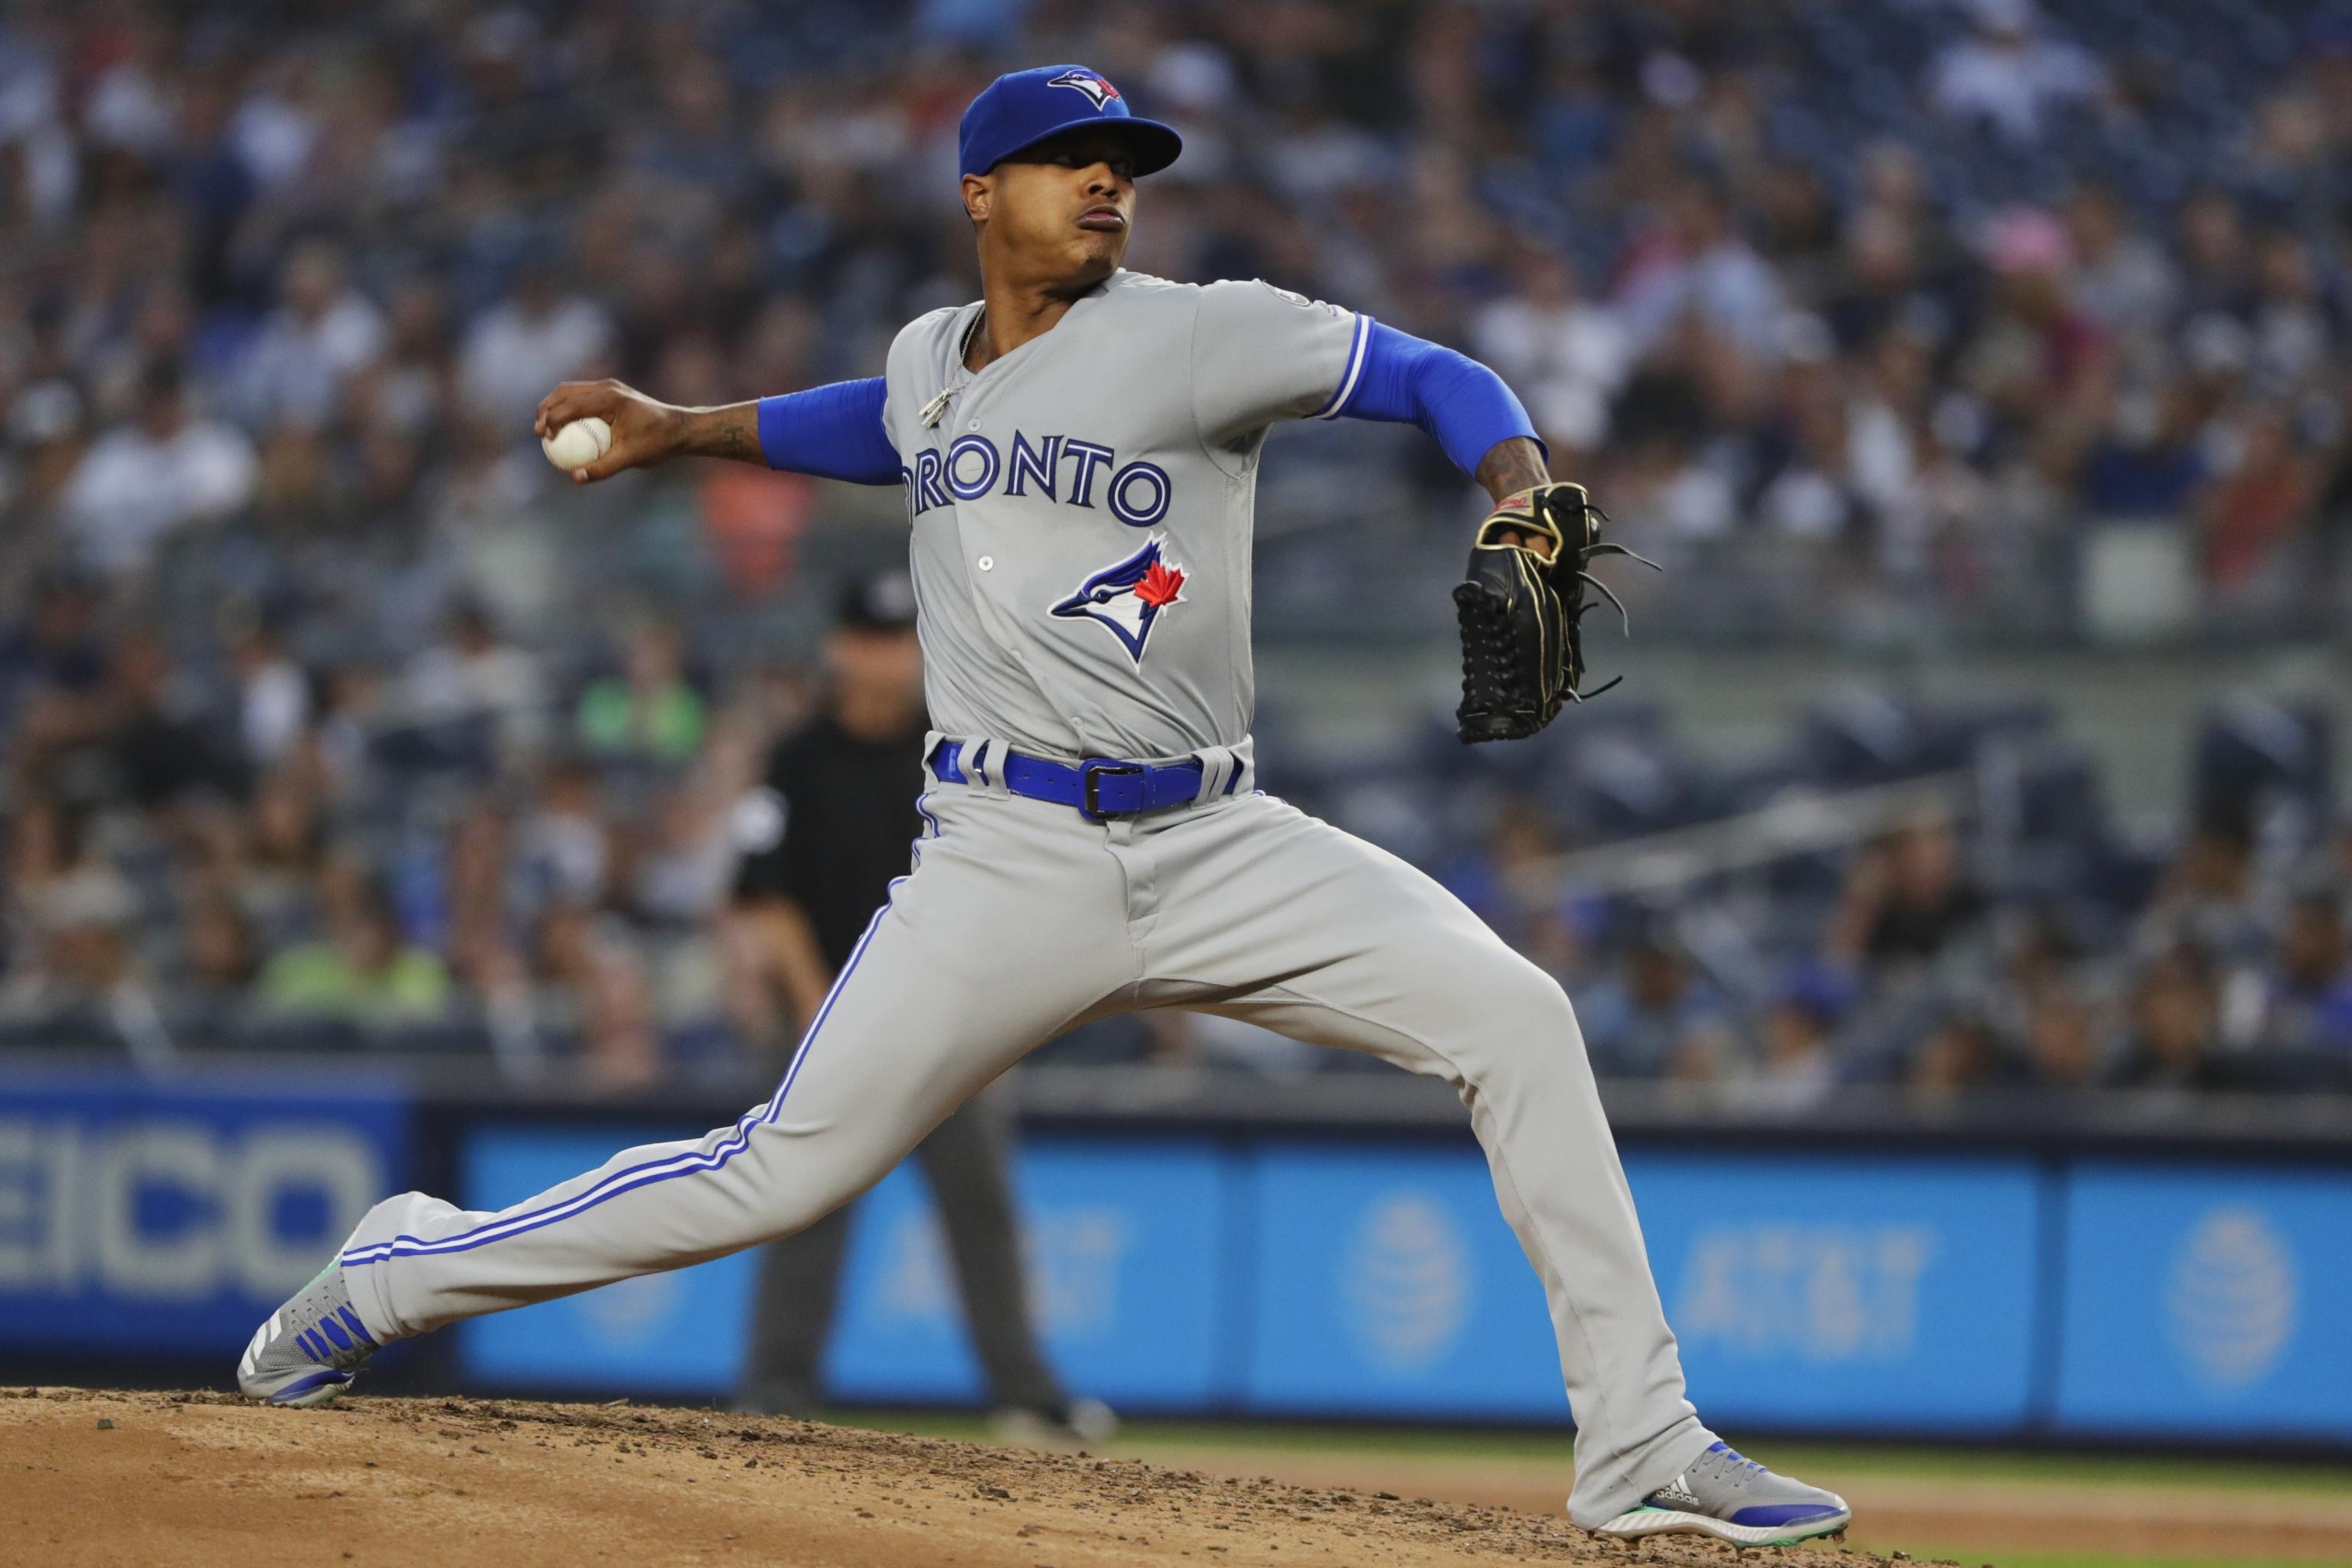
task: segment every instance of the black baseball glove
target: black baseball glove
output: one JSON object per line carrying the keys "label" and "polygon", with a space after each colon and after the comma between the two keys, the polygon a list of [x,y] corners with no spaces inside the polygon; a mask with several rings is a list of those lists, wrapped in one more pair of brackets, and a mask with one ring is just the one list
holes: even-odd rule
{"label": "black baseball glove", "polygon": [[[1566,701],[1582,701],[1580,687],[1585,672],[1580,646],[1580,619],[1602,598],[1624,614],[1615,595],[1585,568],[1596,555],[1638,554],[1601,539],[1601,513],[1591,505],[1583,487],[1571,483],[1548,483],[1504,499],[1481,525],[1474,542],[1466,581],[1453,590],[1463,644],[1464,696],[1456,714],[1463,742],[1527,738],[1546,727]],[[1549,560],[1530,542],[1539,534],[1554,542]]]}

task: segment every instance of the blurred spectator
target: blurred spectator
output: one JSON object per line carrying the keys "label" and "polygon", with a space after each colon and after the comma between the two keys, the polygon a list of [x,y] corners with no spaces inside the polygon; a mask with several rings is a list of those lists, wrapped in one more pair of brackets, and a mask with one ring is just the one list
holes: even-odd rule
{"label": "blurred spectator", "polygon": [[[732,826],[740,858],[733,887],[732,949],[752,974],[747,1032],[762,1041],[794,1037],[817,1010],[871,918],[877,895],[904,866],[903,846],[920,838],[924,819],[886,790],[886,782],[901,769],[915,774],[923,765],[922,653],[914,633],[917,605],[911,576],[890,571],[852,583],[842,595],[823,650],[827,681],[824,709],[771,749],[761,782],[736,805]],[[795,813],[814,819],[794,830]]]}
{"label": "blurred spectator", "polygon": [[1635,940],[1621,961],[1619,973],[1607,975],[1577,997],[1578,1015],[1596,1072],[1607,1076],[1702,1081],[1727,1075],[1734,1067],[1735,1038],[1723,996],[1693,973],[1688,955],[1668,934],[1652,930]]}
{"label": "blurred spectator", "polygon": [[103,683],[90,688],[47,687],[25,706],[13,737],[16,765],[25,779],[59,784],[70,780],[142,807],[169,806],[199,789],[234,790],[241,781],[237,764],[216,748],[197,692],[181,678],[169,649],[149,632],[132,631],[113,644]]}
{"label": "blurred spectator", "polygon": [[[1012,53],[1096,49],[1194,132],[1197,152],[1148,197],[1139,257],[1178,276],[1261,273],[1475,349],[1514,378],[1545,435],[1628,515],[1717,543],[1725,554],[1654,587],[1653,626],[1706,628],[1749,514],[1809,537],[1906,531],[1826,613],[1820,589],[1855,558],[1826,550],[1795,568],[1815,588],[1751,610],[1781,636],[1825,636],[1895,595],[1939,625],[2051,628],[2014,594],[1954,592],[1953,574],[1921,570],[1925,519],[1955,515],[1999,531],[2058,519],[2085,491],[2104,511],[2208,516],[2224,579],[2267,572],[2305,626],[2325,600],[2294,568],[2315,481],[2345,469],[2346,431],[2323,402],[2343,331],[2343,234],[2331,219],[2345,141],[2326,58],[2281,74],[2254,37],[2178,0],[2158,10],[2216,79],[2195,96],[2148,91],[2096,7],[2067,0],[1751,15],[1697,0],[1665,23],[1612,0],[1569,26],[1489,7],[1392,25],[1309,0],[1276,49],[1242,10],[1076,18],[1013,7],[993,37]],[[435,532],[444,572],[533,640],[596,579],[626,582],[627,563],[542,539],[530,492],[546,476],[509,464],[532,404],[559,378],[622,368],[678,398],[731,397],[877,369],[880,346],[969,267],[940,183],[856,184],[939,151],[940,108],[970,89],[969,69],[880,70],[890,18],[810,0],[807,36],[862,37],[860,51],[770,47],[623,0],[591,52],[530,72],[539,25],[517,11],[425,35],[387,21],[332,33],[352,72],[324,91],[312,64],[331,26],[306,15],[249,39],[228,69],[209,34],[86,10],[45,22],[43,58],[101,61],[85,84],[29,66],[8,121],[26,265],[0,314],[0,402],[10,402],[12,522],[40,516],[64,472],[85,470],[74,511],[95,561],[134,564],[189,518],[233,511],[252,479],[236,456],[295,428],[322,437],[328,507]],[[796,521],[758,531],[794,494],[741,472],[706,490],[710,552],[751,592],[787,584]],[[1382,465],[1433,495],[1456,484],[1413,446],[1342,426],[1309,464]],[[1913,100],[1879,62],[1922,58],[1930,101],[1995,133],[1922,156]],[[187,443],[125,417],[148,365],[185,381]],[[2048,128],[2091,100],[2128,130],[2093,145]],[[2153,456],[2150,483],[2074,459],[2102,443]],[[1262,168],[1217,154],[1281,126],[1290,154]],[[1687,383],[1670,432],[1650,420],[1659,379]],[[1780,419],[1768,399],[1792,362],[1810,384]],[[1331,487],[1307,486],[1302,521],[1337,521]],[[2040,433],[2035,397],[2080,399]],[[2066,190],[2063,221],[2017,203]],[[2242,391],[2286,414],[2286,447]],[[78,457],[82,424],[95,422],[102,451]]]}
{"label": "blurred spectator", "polygon": [[1826,943],[1829,956],[1843,963],[1861,963],[1875,976],[1935,961],[1955,943],[1975,932],[1985,908],[1982,897],[1962,874],[1958,839],[1948,819],[1932,818],[1911,823],[1856,858]]}
{"label": "blurred spectator", "polygon": [[326,867],[327,835],[317,795],[299,769],[282,768],[265,777],[256,792],[228,871],[228,889],[243,917],[267,949],[275,949],[305,936],[320,923],[314,894]]}
{"label": "blurred spectator", "polygon": [[1686,319],[1716,332],[1753,359],[1769,358],[1775,347],[1782,306],[1779,281],[1742,233],[1723,193],[1694,183],[1670,197],[1664,218],[1629,257],[1619,300],[1633,347],[1644,352],[1661,345]]}
{"label": "blurred spectator", "polygon": [[1630,345],[1614,310],[1604,302],[1585,300],[1571,264],[1547,247],[1527,247],[1520,253],[1515,279],[1517,289],[1484,307],[1471,322],[1471,348],[1517,390],[1538,427],[1555,447],[1554,458],[1565,470],[1569,454],[1598,450],[1609,430],[1609,406],[1631,368]]}
{"label": "blurred spectator", "polygon": [[0,447],[0,505],[19,528],[15,551],[0,556],[0,582],[18,574],[29,564],[25,555],[49,549],[55,521],[84,453],[85,415],[82,394],[62,378],[35,382],[17,393],[5,420],[5,447]]}
{"label": "blurred spectator", "polygon": [[2047,1088],[2074,1091],[2097,1087],[2105,1076],[2099,1013],[2072,986],[2052,986],[2032,998],[2025,1017],[2025,1053],[2032,1081]]}
{"label": "blurred spectator", "polygon": [[1908,1065],[1908,1081],[1914,1089],[1935,1098],[1945,1098],[1985,1088],[2009,1085],[2017,1079],[2016,1066],[2002,1049],[1999,1036],[1990,1021],[1973,1010],[1957,1010],[1934,1029],[1913,1054]]}
{"label": "blurred spectator", "polygon": [[[2191,194],[2177,210],[2178,248],[2182,269],[2181,314],[2187,325],[2209,328],[2235,323],[2252,306],[2252,289],[2244,228],[2239,204],[2228,191],[2207,185]],[[2201,351],[2208,368],[2221,368],[2216,352],[2210,346]],[[2228,353],[2233,360],[2247,352],[2240,342]]]}
{"label": "blurred spectator", "polygon": [[706,768],[707,779],[686,781],[663,791],[654,803],[649,820],[631,858],[627,877],[628,910],[648,924],[677,932],[705,929],[718,917],[735,866],[735,849],[729,834],[730,806],[741,791],[729,788],[736,770],[721,780],[717,768]]}
{"label": "blurred spectator", "polygon": [[1956,119],[1982,121],[2011,142],[2030,142],[2040,139],[2050,109],[2095,96],[2105,87],[2105,74],[2095,58],[2078,47],[2046,36],[2032,0],[1966,0],[1965,9],[1973,26],[1971,34],[1945,47],[1931,66],[1928,94],[1937,109]]}
{"label": "blurred spectator", "polygon": [[117,644],[109,699],[102,709],[107,728],[103,740],[122,795],[137,806],[156,807],[175,805],[197,791],[236,793],[244,786],[244,772],[237,759],[220,746],[199,692],[184,679],[169,648],[157,637],[134,631]]}
{"label": "blurred spectator", "polygon": [[80,461],[63,499],[68,532],[81,560],[110,574],[143,569],[163,540],[191,523],[217,518],[242,505],[253,492],[256,458],[250,441],[234,427],[192,416],[178,367],[159,363],[142,377],[134,421],[99,437]]}
{"label": "blurred spectator", "polygon": [[308,730],[312,696],[308,674],[286,653],[276,626],[265,612],[246,609],[232,616],[223,634],[237,685],[237,731],[247,763],[263,772],[285,759]]}
{"label": "blurred spectator", "polygon": [[621,675],[595,679],[581,694],[575,721],[579,742],[599,754],[674,763],[691,756],[702,743],[707,717],[704,700],[685,678],[685,643],[676,626],[646,619],[633,626],[627,639],[625,669]]}
{"label": "blurred spectator", "polygon": [[431,1021],[443,1016],[450,1000],[446,971],[438,956],[404,942],[383,890],[363,875],[331,873],[326,935],[289,947],[269,961],[259,976],[258,1002],[265,1010],[311,1019],[374,1027]]}
{"label": "blurred spectator", "polygon": [[2128,1036],[2110,1081],[2126,1088],[2208,1089],[2225,1086],[2230,1081],[2219,1059],[2218,995],[2211,963],[2196,948],[2181,945],[2146,963],[2134,982],[2128,1005]]}
{"label": "blurred spectator", "polygon": [[2269,934],[2257,904],[2252,838],[2245,826],[2234,817],[2215,816],[2197,826],[2142,916],[2137,944],[2144,953],[2188,944],[2230,966],[2252,962],[2263,949]]}
{"label": "blurred spectator", "polygon": [[[732,1059],[711,906],[731,785],[765,734],[803,715],[812,607],[850,562],[904,539],[901,499],[742,468],[681,465],[590,491],[562,486],[529,439],[529,411],[557,379],[623,371],[672,398],[713,403],[873,373],[903,321],[970,295],[970,233],[952,210],[952,117],[994,62],[908,53],[905,9],[818,0],[734,16],[617,0],[571,50],[512,9],[450,22],[289,8],[264,28],[103,5],[10,16],[0,131],[0,707],[11,843],[28,856],[7,894],[7,995],[113,1048],[163,1051],[149,1000],[195,1039],[236,1036],[273,963],[368,960],[384,933],[336,900],[344,865],[374,867],[397,891],[395,947],[441,963],[453,1028],[479,1015],[510,1071],[574,1061],[615,1084]],[[2280,65],[2264,27],[2194,0],[2147,0],[2143,34],[2088,0],[1758,8],[1723,1],[1386,8],[1302,0],[1284,6],[930,5],[917,34],[983,37],[1010,58],[1089,58],[1188,131],[1186,160],[1145,190],[1135,264],[1182,279],[1256,274],[1479,353],[1512,381],[1565,472],[1591,480],[1619,536],[1677,567],[1628,586],[1646,639],[1965,649],[2074,643],[2109,519],[2186,552],[2200,634],[2244,643],[2337,637],[2352,557],[2352,422],[2344,418],[2352,63],[2327,48]],[[1970,820],[1910,825],[1834,870],[1803,857],[1659,896],[1678,942],[1602,948],[1618,900],[1561,885],[1568,852],[1638,826],[1576,805],[1621,752],[1644,780],[1643,829],[1741,809],[1780,784],[1586,731],[1573,759],[1383,757],[1383,782],[1314,806],[1384,795],[1391,836],[1573,991],[1601,1065],[1624,1073],[1746,1075],[1801,1100],[1839,1078],[1903,1071],[1930,1093],[2022,1074],[2049,1088],[2098,1082],[2128,1037],[2135,1075],[2218,1081],[2340,1040],[2341,926],[2276,883],[2305,846],[2237,818],[2202,824],[2153,892],[2137,841],[1979,858]],[[1264,637],[1420,638],[1430,627],[1423,555],[1451,556],[1468,487],[1420,440],[1347,420],[1297,430],[1270,469],[1257,583]],[[1767,978],[1805,953],[1852,968],[1854,1023],[1835,1000]],[[1320,1071],[1328,1054],[1268,1055],[1265,1034],[1212,1023],[1202,1052]],[[2156,83],[2133,51],[2159,31],[2195,54],[2195,84]],[[1996,949],[1988,916],[2048,905],[2070,923]],[[2186,942],[2210,956],[2201,995],[2162,958]],[[2146,969],[2111,994],[2121,931]]]}
{"label": "blurred spectator", "polygon": [[2162,329],[2172,310],[2177,289],[2175,272],[2162,247],[2148,235],[2133,229],[2130,213],[2112,187],[2087,184],[2072,194],[2065,210],[2067,237],[2074,258],[2071,286],[2073,303],[2100,331],[2118,339],[2141,339]]}
{"label": "blurred spectator", "polygon": [[1590,956],[1580,922],[1549,873],[1562,848],[1558,825],[1541,802],[1515,793],[1495,803],[1479,853],[1467,862],[1452,867],[1444,879],[1454,892],[1511,944],[1565,984],[1572,984],[1583,973]]}
{"label": "blurred spectator", "polygon": [[2347,946],[2343,894],[2332,884],[2305,890],[2291,903],[2279,940],[2275,963],[2266,981],[2261,1042],[2268,1048],[2302,1052],[2352,1053],[2352,946]]}
{"label": "blurred spectator", "polygon": [[190,1044],[234,1048],[245,1006],[259,968],[259,950],[253,931],[235,899],[222,889],[210,888],[199,891],[188,903],[182,970],[177,978],[172,1028]]}
{"label": "blurred spectator", "polygon": [[121,1047],[152,1065],[171,1049],[131,941],[138,909],[134,889],[100,851],[88,816],[37,798],[22,804],[11,826],[8,965],[0,981],[0,1027],[46,1045]]}
{"label": "blurred spectator", "polygon": [[515,863],[525,909],[589,910],[600,905],[605,894],[612,865],[611,845],[599,798],[599,782],[593,766],[582,758],[562,758],[546,768],[536,805],[525,821],[518,839]]}
{"label": "blurred spectator", "polygon": [[492,742],[499,755],[516,758],[532,750],[546,731],[545,696],[538,660],[526,650],[503,640],[489,612],[478,604],[462,603],[451,613],[443,641],[419,653],[407,667],[402,684],[403,709],[409,721],[421,725],[459,729]]}
{"label": "blurred spectator", "polygon": [[376,359],[385,344],[384,322],[373,302],[349,286],[341,255],[325,241],[310,240],[290,251],[281,272],[279,306],[264,323],[236,374],[240,411],[247,424],[262,429],[288,423],[313,428],[332,423],[341,412],[347,382]]}
{"label": "blurred spectator", "polygon": [[2088,452],[2081,471],[2085,504],[2100,515],[2146,519],[2177,516],[2200,499],[2210,473],[2205,441],[2205,408],[2193,388],[2178,383],[2160,393],[2135,392],[2117,400],[2107,426]]}
{"label": "blurred spectator", "polygon": [[73,966],[55,963],[55,940],[59,933],[91,930],[116,931],[136,913],[131,890],[116,870],[96,851],[89,816],[37,797],[24,803],[12,820],[10,849],[11,957],[22,963],[18,973],[37,986],[68,973]]}
{"label": "blurred spectator", "polygon": [[1831,1033],[1844,1002],[1841,989],[1830,975],[1807,965],[1790,977],[1764,1007],[1759,1024],[1759,1053],[1749,1076],[1739,1086],[1740,1103],[1767,1112],[1791,1113],[1814,1109],[1829,1097],[1839,1079],[1839,1065]]}
{"label": "blurred spectator", "polygon": [[2230,460],[2201,496],[2198,512],[2204,534],[2206,574],[2219,589],[2243,587],[2263,572],[2284,565],[2281,552],[2314,500],[2317,478],[2305,454],[2300,451],[2284,409],[2258,403],[2240,411]]}
{"label": "blurred spectator", "polygon": [[413,440],[434,431],[449,414],[453,376],[446,300],[436,279],[412,276],[392,289],[386,308],[386,352],[356,376],[352,388],[355,415],[362,415],[373,427],[389,428]]}
{"label": "blurred spectator", "polygon": [[542,258],[526,266],[512,298],[484,311],[466,336],[458,364],[458,386],[467,407],[467,416],[521,434],[529,432],[533,410],[555,384],[593,373],[613,344],[613,326],[605,310],[591,299],[562,291],[555,265]]}
{"label": "blurred spectator", "polygon": [[13,719],[26,701],[45,693],[86,694],[102,682],[107,655],[96,624],[103,595],[99,585],[75,572],[53,571],[43,574],[34,587],[31,611],[20,621],[0,630],[0,711]]}

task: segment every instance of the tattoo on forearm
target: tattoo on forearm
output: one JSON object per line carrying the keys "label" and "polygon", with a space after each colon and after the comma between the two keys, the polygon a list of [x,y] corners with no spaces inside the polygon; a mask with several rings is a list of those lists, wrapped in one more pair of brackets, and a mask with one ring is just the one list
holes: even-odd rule
{"label": "tattoo on forearm", "polygon": [[716,455],[732,458],[748,458],[758,455],[760,449],[756,432],[743,418],[728,418],[716,432]]}
{"label": "tattoo on forearm", "polygon": [[1475,479],[1496,500],[1548,481],[1549,475],[1539,447],[1528,437],[1511,437],[1495,444],[1481,459]]}
{"label": "tattoo on forearm", "polygon": [[745,461],[764,460],[757,426],[757,404],[745,404],[695,409],[688,414],[684,448],[695,454]]}

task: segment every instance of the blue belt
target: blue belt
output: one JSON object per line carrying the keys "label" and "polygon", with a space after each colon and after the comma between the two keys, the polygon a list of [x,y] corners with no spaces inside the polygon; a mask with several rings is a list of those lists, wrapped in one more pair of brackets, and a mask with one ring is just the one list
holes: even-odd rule
{"label": "blue belt", "polygon": [[[991,758],[990,772],[1000,772],[1011,794],[1074,807],[1089,821],[1132,816],[1191,804],[1199,795],[1203,768],[1198,759],[1166,764],[1151,764],[1089,757],[1075,765],[1007,752],[1000,761]],[[960,764],[961,742],[941,741],[930,758],[934,775],[943,783],[969,784]],[[1223,792],[1230,795],[1243,770],[1236,764]]]}

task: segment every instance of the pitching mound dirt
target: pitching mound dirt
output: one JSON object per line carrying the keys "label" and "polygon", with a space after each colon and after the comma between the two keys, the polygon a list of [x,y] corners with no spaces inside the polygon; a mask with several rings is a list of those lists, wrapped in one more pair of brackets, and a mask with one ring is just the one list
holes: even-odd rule
{"label": "pitching mound dirt", "polygon": [[[1633,1547],[1592,1540],[1555,1516],[1255,1480],[1223,1479],[1136,1461],[1051,1456],[774,1419],[683,1410],[355,1396],[315,1411],[260,1409],[215,1394],[120,1394],[14,1389],[0,1404],[0,1560],[49,1564],[357,1565],[361,1568],[783,1563],[797,1568],[1066,1568],[1120,1564],[1403,1565],[1509,1563],[1733,1564],[1730,1550],[1680,1538]],[[1828,1551],[1823,1564],[1883,1564],[1885,1558]],[[1749,1568],[1794,1553],[1749,1553]]]}

